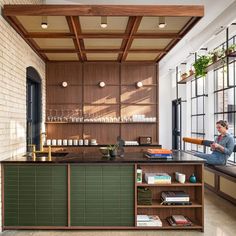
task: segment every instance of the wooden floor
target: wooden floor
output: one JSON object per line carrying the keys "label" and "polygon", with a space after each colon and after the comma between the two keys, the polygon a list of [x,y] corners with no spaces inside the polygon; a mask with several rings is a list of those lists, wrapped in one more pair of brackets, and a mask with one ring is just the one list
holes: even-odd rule
{"label": "wooden floor", "polygon": [[6,231],[0,234],[6,236],[69,236],[125,236],[185,236],[193,236],[197,235],[202,236],[204,235],[209,236],[236,236],[236,207],[227,201],[219,197],[206,189],[205,194],[205,231],[204,233],[197,231],[141,231],[118,231],[116,230],[112,231],[108,230],[106,231],[102,230],[98,231],[97,230],[93,231],[60,231],[50,230],[40,231],[36,230]]}

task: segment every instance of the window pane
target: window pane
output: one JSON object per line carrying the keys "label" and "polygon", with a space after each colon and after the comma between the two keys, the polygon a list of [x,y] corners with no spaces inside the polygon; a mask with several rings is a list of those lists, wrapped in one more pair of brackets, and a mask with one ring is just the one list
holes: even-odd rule
{"label": "window pane", "polygon": [[196,131],[199,133],[203,133],[204,131],[204,125],[203,124],[204,120],[204,116],[198,116],[197,119],[198,117],[197,122],[198,126],[197,127],[198,130]]}
{"label": "window pane", "polygon": [[197,80],[197,95],[203,95],[204,93],[204,81],[205,81],[203,77],[202,77],[198,79]]}
{"label": "window pane", "polygon": [[191,82],[192,91],[190,92],[192,92],[191,97],[196,97],[195,84],[196,86],[196,80],[195,80]]}
{"label": "window pane", "polygon": [[216,128],[216,122],[220,120],[224,120],[224,118],[223,114],[218,114],[214,117],[216,118],[214,123],[215,131],[215,135],[218,135],[218,132]]}
{"label": "window pane", "polygon": [[221,91],[216,93],[215,94],[215,112],[223,112],[223,91]]}
{"label": "window pane", "polygon": [[198,114],[197,113],[197,98],[193,98],[195,99],[192,99],[192,115]]}
{"label": "window pane", "polygon": [[234,79],[235,73],[234,75],[235,67],[235,62],[231,63],[229,65],[229,86],[235,85],[234,84]]}
{"label": "window pane", "polygon": [[235,117],[235,113],[227,113],[229,114],[225,114],[225,118],[228,122],[229,123],[229,127],[228,132],[233,135],[234,135],[234,131]]}
{"label": "window pane", "polygon": [[223,68],[216,70],[215,73],[215,90],[218,90],[223,89]]}
{"label": "window pane", "polygon": [[198,97],[197,106],[197,114],[203,114],[204,112],[203,105],[204,101],[204,97],[202,96],[203,97]]}
{"label": "window pane", "polygon": [[231,111],[235,111],[234,96],[234,88],[230,88],[232,89],[228,89],[224,91],[224,111],[226,112]]}
{"label": "window pane", "polygon": [[192,132],[197,132],[197,117],[196,116],[192,116]]}

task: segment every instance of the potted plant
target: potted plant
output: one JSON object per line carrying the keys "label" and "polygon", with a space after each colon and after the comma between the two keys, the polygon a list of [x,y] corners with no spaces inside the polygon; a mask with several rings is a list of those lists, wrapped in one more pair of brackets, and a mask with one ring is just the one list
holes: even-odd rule
{"label": "potted plant", "polygon": [[222,49],[216,49],[209,53],[210,57],[211,56],[212,63],[214,63],[219,59],[224,57],[224,50]]}
{"label": "potted plant", "polygon": [[194,72],[191,68],[189,71],[189,74],[190,76],[194,74]]}
{"label": "potted plant", "polygon": [[229,55],[235,51],[236,49],[236,44],[234,44],[230,45],[225,51],[225,54],[228,55]]}
{"label": "potted plant", "polygon": [[109,153],[111,157],[116,157],[117,155],[118,144],[113,144],[115,145],[109,145],[108,147]]}
{"label": "potted plant", "polygon": [[181,80],[182,80],[186,79],[188,74],[187,73],[183,73],[181,76]]}
{"label": "potted plant", "polygon": [[193,65],[195,69],[196,78],[197,77],[201,77],[205,76],[207,72],[206,73],[206,68],[209,64],[210,60],[211,62],[211,57],[208,55],[202,55],[204,56],[200,56]]}

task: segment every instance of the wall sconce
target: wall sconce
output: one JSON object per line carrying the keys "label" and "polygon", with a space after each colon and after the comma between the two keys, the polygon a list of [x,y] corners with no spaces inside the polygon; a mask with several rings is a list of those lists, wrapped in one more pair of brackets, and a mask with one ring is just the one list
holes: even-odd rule
{"label": "wall sconce", "polygon": [[159,17],[159,22],[158,27],[161,28],[165,28],[167,24],[166,25],[165,17]]}
{"label": "wall sconce", "polygon": [[47,16],[42,16],[41,28],[46,29],[48,28]]}
{"label": "wall sconce", "polygon": [[65,81],[63,81],[61,85],[62,85],[63,88],[66,88],[68,85],[69,84]]}
{"label": "wall sconce", "polygon": [[105,88],[106,83],[105,85],[105,82],[101,81],[100,83],[99,81],[99,85],[98,83],[99,87],[103,88],[104,86]]}
{"label": "wall sconce", "polygon": [[100,26],[103,28],[106,28],[107,26],[107,16],[101,16],[101,22]]}
{"label": "wall sconce", "polygon": [[143,87],[143,83],[139,81],[140,82],[136,82],[136,87],[139,88]]}

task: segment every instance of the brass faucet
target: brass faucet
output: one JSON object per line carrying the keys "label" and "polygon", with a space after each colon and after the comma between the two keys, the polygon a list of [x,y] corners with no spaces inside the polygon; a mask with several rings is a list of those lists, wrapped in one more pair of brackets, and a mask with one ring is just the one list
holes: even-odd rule
{"label": "brass faucet", "polygon": [[51,150],[51,146],[48,146],[48,151],[47,152],[43,151],[39,150],[41,151],[37,151],[36,149],[36,145],[34,144],[30,144],[32,145],[28,145],[32,147],[32,158],[35,162],[36,158],[36,154],[39,153],[48,153],[48,160],[51,161],[52,161]]}

